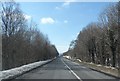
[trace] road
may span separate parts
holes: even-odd
[[[21,79],[27,79],[25,80],[29,79],[29,80],[30,81],[31,78],[32,80],[35,79],[43,81],[45,80],[47,81],[51,80],[50,81],[56,80],[59,81],[57,80],[64,81],[62,80],[67,81],[67,80],[70,81],[94,81],[98,80],[99,81],[117,81],[119,80],[115,80],[115,78],[104,74],[96,71],[94,71],[84,66],[71,61],[66,59],[62,57],[60,57],[47,64],[43,66],[33,70],[22,75],[16,78],[16,80]]]

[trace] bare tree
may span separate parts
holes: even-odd
[[[100,15],[99,18],[99,22],[95,23],[91,23],[86,26],[79,34],[76,41],[75,42],[76,44],[72,50],[72,51],[69,50],[65,53],[72,55],[72,57],[76,56],[83,61],[91,62],[104,65],[116,67],[120,67],[120,60],[119,62],[120,56],[120,50],[119,52],[120,46],[120,28],[119,26],[120,22],[119,13],[120,15],[119,3],[118,3],[107,7]],[[71,47],[72,43],[70,46]]]
[[[18,3],[15,3],[14,1],[12,2],[8,2],[2,3],[1,19],[2,27],[2,46],[2,52],[3,50],[2,59],[3,69],[8,69],[20,66],[24,64],[26,64],[37,61],[49,59],[56,57],[58,55],[56,50],[54,46],[54,49],[48,38],[42,34],[37,27],[38,27],[35,23],[31,22],[29,26],[27,23],[27,20],[26,20],[23,12],[21,11]]]
[[[115,67],[116,63],[116,54],[118,53],[116,53],[118,42],[118,37],[117,33],[118,35],[117,31],[118,27],[117,29],[118,25],[118,22],[117,24],[118,20],[118,11],[116,7],[116,5],[111,5],[113,6],[109,6],[103,13],[102,16],[102,21],[104,22],[101,22],[106,24],[104,24],[107,28],[107,33],[106,31],[107,36],[108,44],[111,50],[112,54],[112,66]]]

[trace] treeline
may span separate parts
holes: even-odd
[[[2,68],[3,70],[12,68],[33,62],[37,61],[50,59],[53,58],[58,55],[58,52],[55,46],[50,43],[50,42],[46,35],[45,37],[37,28],[37,26],[36,24],[32,22],[29,24],[28,24],[24,14],[20,8],[18,3],[14,2],[3,2],[5,3],[1,3],[2,8],[1,13],[1,17],[2,25],[1,23],[2,29]]]
[[[98,22],[94,22],[89,24],[81,31],[80,32],[76,40],[73,40],[70,45],[69,50],[65,53],[63,53],[69,55],[73,58],[77,58],[82,60],[82,61],[95,63],[98,64],[110,66],[115,67],[120,67],[120,2],[115,4],[114,4],[107,7],[99,16],[99,20]]]

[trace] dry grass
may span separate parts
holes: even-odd
[[[118,69],[111,67],[104,66],[100,66],[96,64],[89,63],[83,62],[79,62],[79,63],[84,65],[90,68],[103,72],[114,76],[118,77]]]
[[[118,71],[118,69],[112,67],[108,67],[108,66],[102,66],[102,65],[94,64],[94,63],[87,63],[87,62],[83,62],[77,59],[76,61],[75,59],[69,59],[69,60],[71,60],[80,64],[81,64],[87,67],[116,77],[120,77],[119,75],[120,75],[120,72]],[[68,59],[68,58],[67,58]]]

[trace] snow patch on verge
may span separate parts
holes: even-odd
[[[99,64],[98,64],[97,66],[103,66]]]
[[[113,69],[113,70],[117,68],[115,68],[110,66],[103,66],[106,68]]]
[[[111,75],[116,77],[120,77],[119,75],[120,75],[117,68],[109,66],[105,66],[98,64],[97,64],[90,62],[84,62],[79,59],[75,59],[87,67],[101,72]],[[68,59],[73,61],[73,59],[71,58]],[[68,57],[69,57],[69,56],[68,55]],[[66,58],[66,57],[65,56],[65,58]]]
[[[76,59],[80,62],[83,62],[79,59]]]
[[[71,57],[69,56],[62,56],[68,59],[71,59]]]
[[[19,75],[25,72],[35,68],[44,64],[51,61],[52,60],[47,60],[45,61],[41,61],[32,63],[25,65],[23,65],[23,66],[11,69],[2,71],[0,71],[0,81],[3,79],[7,79],[14,76]],[[55,58],[54,57],[54,59],[55,59]]]

